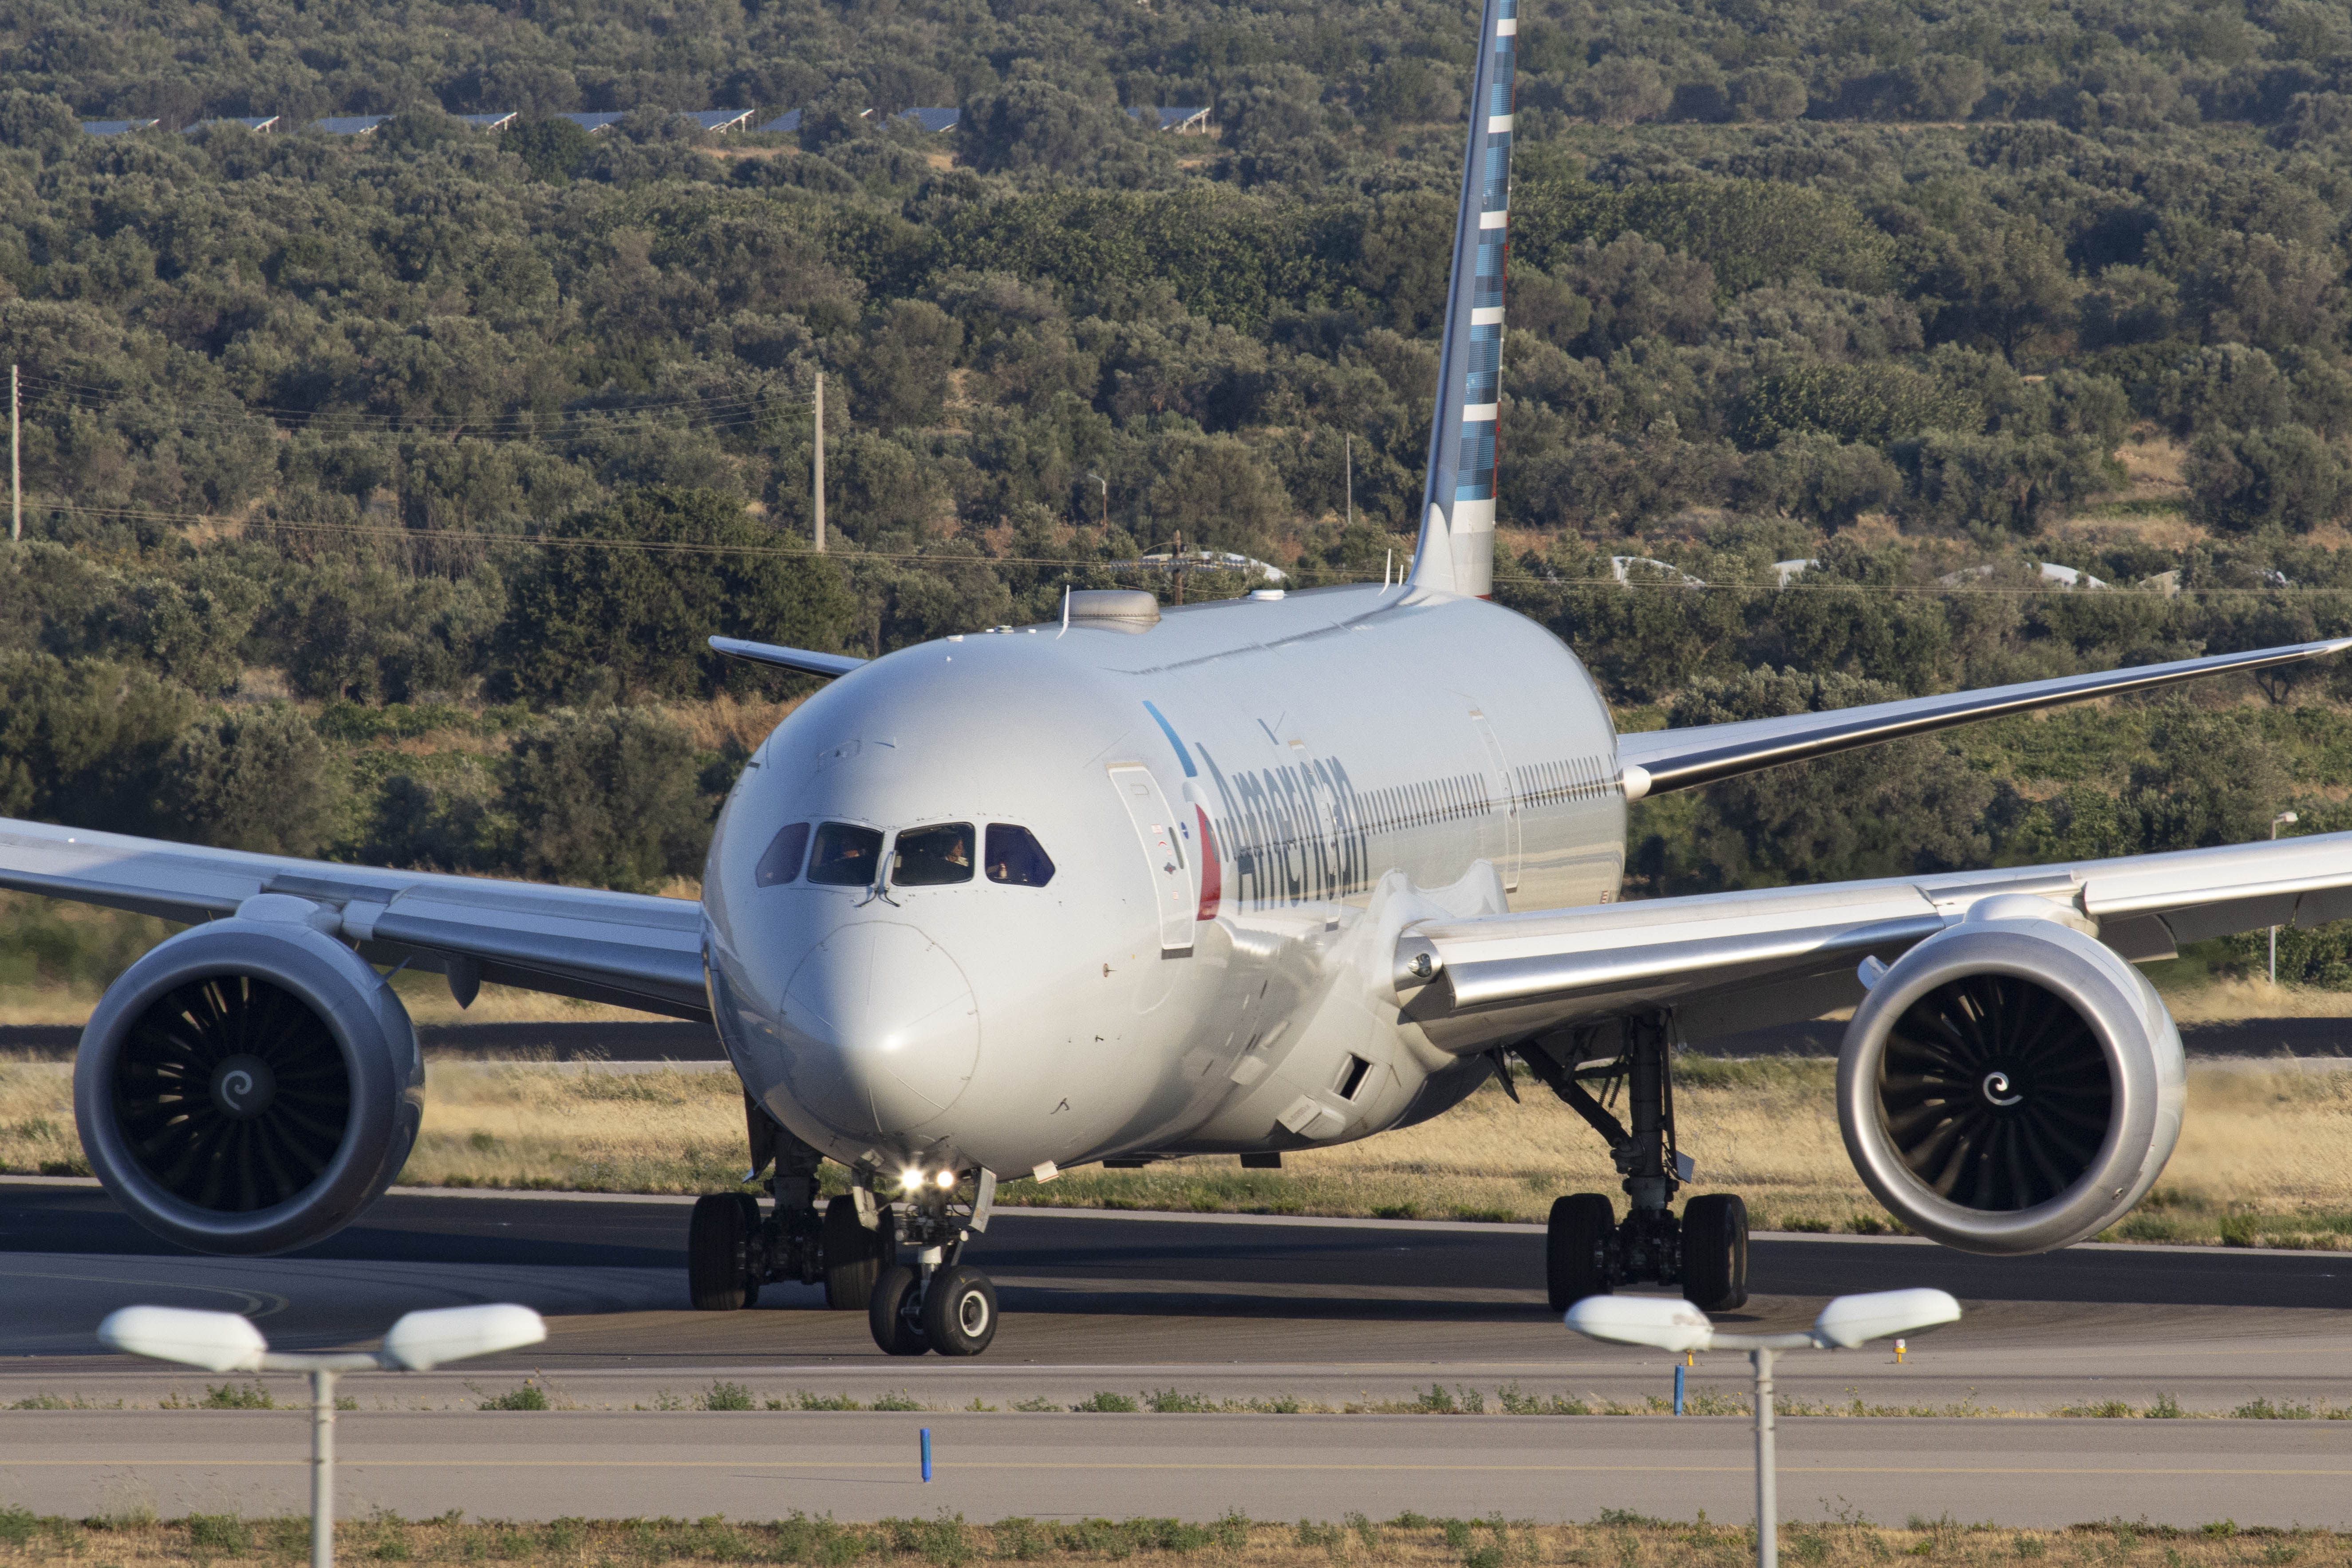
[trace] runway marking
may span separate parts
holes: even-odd
[[[42,1271],[16,1271],[6,1269],[5,1262],[0,1262],[0,1277],[16,1279],[45,1279],[170,1290],[174,1289],[228,1296],[246,1303],[239,1310],[248,1318],[262,1318],[286,1310],[291,1306],[290,1298],[268,1292],[182,1281],[163,1281],[152,1279],[129,1279]],[[196,1262],[217,1261],[225,1263],[241,1261],[235,1259],[193,1259]],[[115,1255],[128,1258],[137,1255]]]
[[[1339,1472],[1701,1475],[1753,1475],[1753,1465],[1484,1465],[1342,1463],[1119,1462],[959,1461],[940,1470],[1030,1471]],[[1918,1467],[1782,1465],[1781,1475],[2003,1476],[2315,1478],[2352,1478],[2352,1468],[2269,1468],[2177,1467]],[[342,1468],[462,1468],[858,1470],[905,1470],[912,1468],[904,1460],[653,1460],[529,1459],[369,1460],[338,1457]],[[11,1468],[114,1468],[128,1467],[310,1468],[308,1459],[9,1459]]]

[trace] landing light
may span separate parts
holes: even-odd
[[[910,1168],[901,1172],[900,1182],[902,1190],[914,1190],[925,1184],[924,1173],[919,1169]]]
[[[944,1191],[952,1191],[957,1184],[958,1179],[956,1173],[952,1169],[940,1171],[936,1178],[938,1185]]]

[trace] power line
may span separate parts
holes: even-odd
[[[297,531],[394,540],[413,544],[464,542],[561,549],[635,550],[648,553],[808,557],[816,552],[805,546],[735,545],[435,528],[415,529],[400,525],[359,524],[104,507],[52,500],[30,503],[49,511],[262,531]],[[2135,589],[2072,590],[2058,586],[2015,588],[1970,585],[1923,585],[1721,582],[1702,584],[1620,582],[1613,577],[1557,578],[1497,574],[1496,582],[1559,589],[1602,587],[1626,590],[1942,596],[2064,597],[2089,593],[2133,595]],[[1159,564],[1132,566],[1062,557],[963,556],[932,552],[833,550],[827,558],[922,563],[938,565],[1013,565],[1159,574],[1168,571]],[[2241,595],[2305,596],[2352,595],[2352,589],[2292,585],[2284,587],[2184,586],[2179,596]],[[1336,584],[1378,581],[1372,570],[1301,565],[1281,568],[1294,578],[1307,577]]]
[[[440,435],[493,442],[562,440],[618,428],[634,419],[681,416],[689,427],[722,430],[750,427],[776,416],[806,411],[812,405],[795,393],[750,392],[656,400],[614,406],[576,407],[551,414],[512,412],[478,417],[442,415],[381,413],[352,409],[292,409],[262,405],[179,405],[162,397],[115,388],[99,387],[29,374],[23,377],[27,395],[41,395],[47,404],[90,412],[149,412],[187,428],[222,430],[246,428],[258,419],[299,428],[363,435]]]

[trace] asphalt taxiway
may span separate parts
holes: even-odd
[[[1746,1492],[1746,1426],[1729,1418],[1500,1415],[1506,1405],[1639,1408],[1672,1389],[1672,1357],[1576,1340],[1543,1305],[1538,1226],[1005,1210],[968,1255],[998,1280],[1007,1317],[991,1353],[972,1361],[882,1357],[858,1313],[825,1311],[814,1289],[770,1286],[755,1310],[710,1314],[684,1310],[685,1199],[397,1192],[329,1242],[278,1259],[199,1258],[147,1237],[89,1183],[6,1178],[0,1192],[0,1501],[85,1512],[139,1488],[158,1509],[289,1506],[301,1484],[298,1415],[155,1409],[220,1380],[100,1353],[90,1330],[111,1308],[139,1300],[247,1311],[284,1349],[364,1343],[402,1310],[474,1300],[520,1300],[549,1315],[551,1340],[534,1350],[421,1376],[353,1378],[362,1414],[344,1425],[353,1497],[414,1514],[721,1513],[766,1518],[799,1506],[861,1518],[953,1507],[976,1519],[1017,1512],[1330,1517],[1356,1509],[1585,1519],[1602,1506],[1739,1518]],[[1787,1357],[1779,1382],[1787,1409],[2029,1412],[2171,1400],[2189,1413],[2352,1406],[2352,1258],[2328,1254],[2090,1247],[2031,1259],[1980,1259],[1910,1239],[1763,1236],[1753,1241],[1751,1306],[1727,1317],[1741,1327],[1800,1327],[1827,1295],[1916,1284],[1950,1289],[1968,1308],[1962,1322],[1909,1348]],[[1783,1425],[1784,1498],[1841,1498],[1882,1520],[1919,1512],[2045,1524],[2119,1514],[2173,1522],[2348,1522],[2352,1421],[1942,1419],[1820,1415]],[[1283,1406],[1483,1405],[1486,1415],[1041,1414],[1016,1410],[1163,1393]],[[904,1462],[921,1425],[972,1461],[909,1493]],[[569,1409],[509,1416],[475,1407],[530,1375]],[[1743,1394],[1745,1362],[1715,1355],[1687,1372],[1693,1393]],[[803,1402],[890,1398],[923,1407],[905,1414],[801,1411]],[[752,1412],[694,1410],[720,1382],[749,1391]],[[299,1397],[294,1379],[260,1379],[283,1402]],[[127,1409],[5,1409],[19,1403],[110,1405]]]

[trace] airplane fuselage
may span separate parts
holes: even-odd
[[[1608,901],[1620,888],[1626,816],[1609,711],[1580,662],[1539,625],[1486,602],[1445,595],[1363,586],[1171,609],[1146,629],[1079,623],[965,636],[901,650],[833,683],[793,712],[760,747],[728,800],[714,836],[704,888],[710,988],[720,1033],[746,1087],[794,1134],[845,1163],[883,1171],[983,1167],[1006,1174],[1111,1157],[1293,1149],[1343,1142],[1433,1115],[1475,1088],[1487,1068],[1431,1048],[1400,1016],[1385,982],[1396,931],[1407,920]]]

